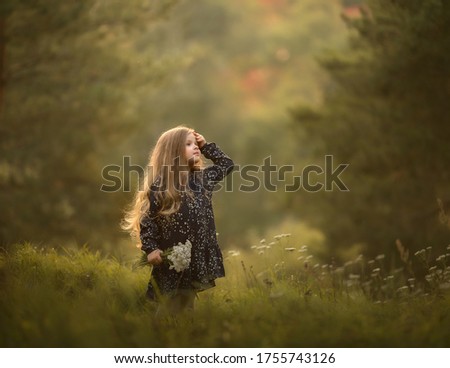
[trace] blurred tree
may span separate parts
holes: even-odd
[[[119,165],[123,173],[123,156],[133,156],[133,164],[145,165],[148,152],[162,131],[181,123],[192,126],[203,133],[208,140],[216,141],[240,165],[250,164],[262,165],[264,158],[272,156],[272,163],[296,165],[308,160],[309,152],[297,153],[298,143],[287,129],[289,118],[285,107],[299,103],[320,104],[327,79],[314,60],[314,55],[328,45],[339,47],[343,39],[344,27],[339,15],[342,9],[340,0],[265,1],[257,0],[237,3],[221,0],[175,1],[132,0],[128,2],[91,0],[58,3],[54,0],[22,1],[4,0],[1,5],[7,35],[5,74],[7,88],[1,127],[0,198],[5,209],[0,216],[0,235],[3,243],[21,239],[39,240],[75,238],[79,243],[87,240],[111,242],[120,236],[118,225],[124,205],[130,200],[131,194],[122,190],[106,194],[100,192],[102,168],[109,164]],[[263,188],[249,194],[238,191],[241,180],[235,173],[232,193],[217,194],[216,216],[221,234],[222,244],[247,245],[246,234],[263,233],[265,225],[275,226],[288,214],[280,213],[281,203],[292,203],[281,190],[270,193]]]
[[[324,56],[320,61],[335,82],[328,89],[323,105],[318,109],[302,106],[292,110],[292,114],[301,132],[310,138],[303,143],[321,157],[326,154],[334,155],[335,162],[351,164],[341,177],[351,192],[339,192],[335,186],[334,191],[302,195],[300,212],[311,215],[314,223],[326,232],[330,248],[337,251],[352,244],[364,244],[371,255],[393,250],[397,238],[413,250],[432,245],[443,251],[448,244],[449,232],[437,222],[439,213],[438,198],[448,207],[450,200],[448,189],[450,174],[450,151],[448,147],[450,140],[450,118],[447,112],[450,98],[450,27],[450,4],[443,0],[368,0],[359,18],[348,19],[351,35],[348,50]]]
[[[133,99],[139,91],[151,89],[163,82],[176,63],[159,54],[157,49],[143,41],[143,37],[162,21],[177,1],[170,0],[158,1],[132,0],[125,3],[118,0],[105,2],[96,0],[58,2],[51,0],[23,1],[3,0],[0,9],[0,26],[1,50],[5,50],[6,59],[2,58],[3,104],[0,129],[0,199],[2,206],[0,217],[0,242],[4,244],[19,240],[65,241],[69,239],[77,242],[114,240],[118,234],[118,218],[121,212],[120,195],[109,199],[100,191],[102,167],[109,162],[113,146],[121,141],[123,135],[143,124],[135,115]]]
[[[364,0],[342,0],[342,3],[344,7],[348,8],[352,8],[356,6],[360,5],[366,1]]]
[[[299,102],[316,105],[322,100],[322,89],[326,82],[324,74],[315,61],[315,54],[330,44],[337,47],[343,42],[345,27],[340,17],[341,3],[337,0],[263,1],[258,0],[242,2],[238,6],[233,2],[222,0],[199,0],[194,7],[190,1],[181,2],[173,11],[171,17],[159,35],[167,52],[181,48],[188,50],[195,56],[185,72],[172,79],[152,96],[141,101],[143,111],[151,112],[158,123],[150,127],[138,137],[133,138],[136,155],[140,151],[140,157],[150,147],[147,137],[157,135],[155,128],[163,129],[179,123],[184,123],[202,131],[207,139],[215,141],[242,167],[247,164],[262,165],[265,158],[271,155],[273,164],[286,164],[295,165],[307,159],[304,154],[299,158],[295,150],[298,144],[287,127],[290,120],[285,108]],[[216,205],[216,217],[221,234],[222,245],[236,247],[248,245],[247,234],[256,232],[262,236],[267,226],[273,226],[283,221],[286,214],[280,202],[287,203],[282,186],[275,192],[269,192],[262,187],[250,193],[239,191],[240,184],[247,184],[236,171],[228,181],[228,187],[232,192],[222,191],[215,196]],[[262,178],[261,170],[257,175]]]

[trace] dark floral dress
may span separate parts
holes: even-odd
[[[189,175],[189,186],[193,193],[193,199],[183,192],[179,211],[169,216],[157,215],[160,206],[154,192],[159,189],[157,182],[153,183],[150,193],[150,209],[141,221],[140,237],[142,245],[142,250],[148,254],[157,248],[163,250],[188,240],[192,243],[191,260],[190,266],[182,272],[176,272],[165,262],[159,265],[153,266],[152,275],[148,285],[147,296],[152,299],[156,299],[158,291],[163,295],[175,295],[178,290],[186,289],[200,291],[215,286],[215,279],[225,276],[222,256],[217,240],[212,203],[212,196],[215,185],[234,169],[234,162],[216,146],[213,142],[204,145],[200,150],[205,157],[213,161],[214,165],[201,170],[191,171]]]

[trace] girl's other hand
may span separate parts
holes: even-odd
[[[204,137],[200,134],[194,131],[193,133],[197,143],[198,147],[201,148],[206,144],[206,141]]]
[[[162,251],[158,249],[155,250],[148,254],[147,258],[149,263],[153,265],[157,265],[163,262],[161,255]]]

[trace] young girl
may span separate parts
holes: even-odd
[[[148,262],[154,266],[148,286],[147,295],[152,300],[161,301],[161,296],[167,297],[170,309],[176,311],[192,306],[197,292],[215,286],[215,279],[225,275],[222,256],[218,244],[211,200],[214,186],[233,170],[234,162],[213,143],[207,143],[204,137],[191,129],[181,126],[163,132],[150,155],[148,170],[145,175],[142,190],[137,191],[131,210],[126,213],[123,228],[131,232],[131,236],[140,237],[141,249],[147,253]],[[184,244],[188,240],[192,243],[191,262],[188,268],[181,272],[170,269],[168,263],[162,261],[161,254],[165,249],[172,247],[180,242]],[[204,169],[200,153],[215,164]]]

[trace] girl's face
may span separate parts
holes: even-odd
[[[193,133],[189,133],[186,139],[186,147],[185,154],[190,166],[192,166],[200,160],[200,151],[197,144],[195,137]]]

